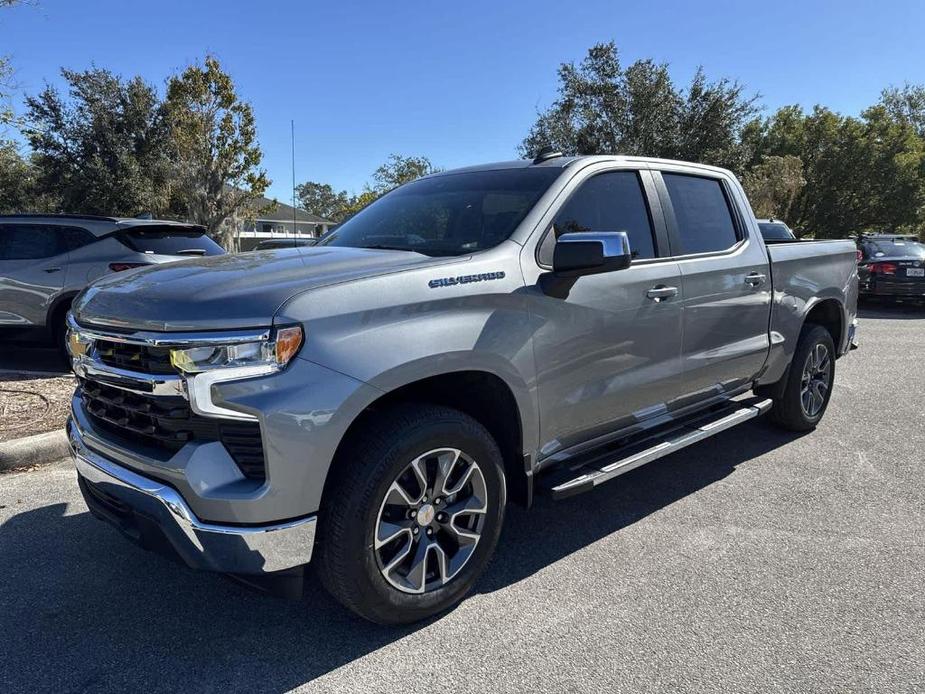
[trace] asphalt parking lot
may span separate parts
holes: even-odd
[[[68,464],[0,476],[0,691],[287,691],[295,689],[350,692],[623,691],[922,692],[925,685],[925,309],[881,308],[862,312],[862,349],[838,362],[836,388],[827,416],[816,431],[803,437],[780,432],[764,422],[751,422],[566,502],[539,501],[534,511],[511,510],[497,557],[472,596],[444,617],[406,629],[380,628],[358,620],[334,603],[311,581],[303,602],[291,602],[258,594],[216,575],[198,574],[134,547],[87,513]]]

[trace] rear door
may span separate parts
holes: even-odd
[[[736,184],[723,175],[705,170],[666,167],[655,174],[666,219],[673,256],[679,264],[683,289],[682,314],[682,358],[683,394],[673,407],[690,405],[747,386],[764,367],[770,347],[769,326],[771,299],[771,279],[767,252],[756,231],[748,227]]]
[[[66,240],[57,225],[35,224],[1,224],[0,229],[0,326],[11,328],[23,328],[44,327],[49,306],[64,284],[67,251]]]
[[[680,274],[677,263],[664,259],[668,249],[660,210],[648,170],[601,170],[580,178],[563,194],[566,199],[554,210],[538,245],[524,247],[523,266],[530,296],[531,311],[537,323],[533,341],[537,372],[540,418],[541,454],[545,457],[608,439],[617,431],[659,417],[677,392],[681,345]],[[625,231],[629,236],[633,259],[629,269],[568,279],[557,278],[550,272],[555,239],[559,234],[576,231]],[[652,291],[655,287],[677,292],[663,298]]]

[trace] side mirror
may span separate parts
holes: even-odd
[[[562,276],[576,276],[621,270],[631,266],[631,251],[628,236],[625,232],[575,232],[562,234],[557,240],[554,248],[553,269],[556,274]]]

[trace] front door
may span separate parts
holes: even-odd
[[[663,259],[648,200],[654,198],[654,187],[648,196],[641,176],[648,176],[648,172],[623,170],[598,173],[584,180],[561,207],[539,248],[536,259],[524,253],[525,276],[530,277],[529,263],[538,263],[541,269],[550,269],[556,235],[577,231],[624,231],[629,235],[633,261],[628,269],[570,279],[557,279],[549,272],[540,276],[535,287],[530,287],[530,302],[537,325],[534,341],[540,416],[541,457],[548,457],[604,440],[619,430],[665,413],[667,402],[677,394],[681,344],[681,281],[678,263]]]

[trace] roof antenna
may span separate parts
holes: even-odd
[[[291,122],[291,153],[292,175],[292,197],[293,219],[293,247],[297,246],[296,238],[297,232],[296,188],[295,157],[294,124],[294,118]]]
[[[540,149],[533,160],[533,164],[538,164],[548,160],[564,156],[562,153],[551,146],[547,145]]]

